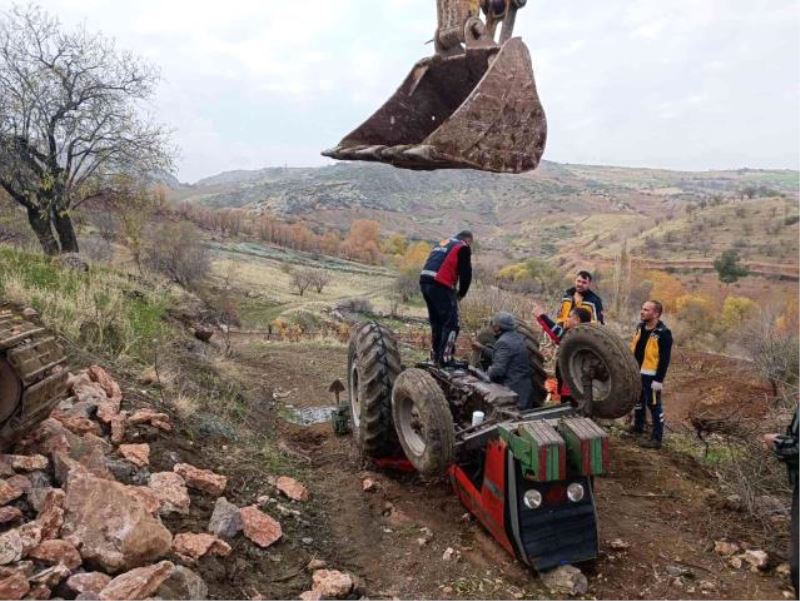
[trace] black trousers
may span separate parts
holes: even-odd
[[[459,328],[458,303],[457,296],[455,291],[428,278],[422,278],[420,282],[420,288],[428,310],[431,333],[432,359],[438,363],[446,363],[452,359]]]

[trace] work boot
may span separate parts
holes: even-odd
[[[630,426],[625,430],[625,434],[627,434],[627,435],[635,438],[644,435],[644,431],[636,429],[634,426]]]
[[[640,443],[641,448],[661,449],[662,444],[660,441],[649,439]]]

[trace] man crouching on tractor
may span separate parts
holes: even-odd
[[[456,339],[459,331],[458,301],[466,296],[472,281],[471,248],[474,238],[470,231],[462,231],[452,238],[442,240],[431,252],[420,275],[420,288],[427,306],[432,334],[431,338],[432,346],[431,358],[438,366],[446,365],[452,362]]]
[[[506,312],[499,312],[492,319],[490,324],[496,338],[493,350],[477,341],[472,342],[472,348],[478,350],[491,356],[492,362],[487,374],[491,381],[499,383],[517,393],[518,399],[518,409],[525,411],[533,406],[532,370],[526,345],[525,339],[518,333],[514,316]]]

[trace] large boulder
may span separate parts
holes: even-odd
[[[101,572],[86,572],[74,574],[67,579],[66,584],[67,589],[76,594],[90,593],[96,596],[99,595],[100,591],[108,585],[111,580],[110,576]]]
[[[150,475],[148,485],[159,499],[161,502],[161,515],[166,515],[172,513],[177,513],[184,514],[188,512],[191,502],[186,485],[182,477],[178,474],[174,472],[158,472]]]
[[[171,548],[172,536],[159,519],[151,514],[140,495],[129,487],[120,483],[78,473],[68,481],[65,505],[65,518],[62,534],[63,538],[76,542],[83,558],[102,567],[112,573],[141,566],[165,556]]]
[[[28,594],[30,587],[28,579],[24,573],[20,571],[15,572],[1,579],[0,580],[0,599],[9,600],[17,600],[22,599]]]

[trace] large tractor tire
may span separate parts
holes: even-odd
[[[560,372],[576,399],[586,398],[584,387],[584,373],[592,373],[592,416],[604,419],[615,419],[628,414],[639,400],[641,387],[639,368],[633,355],[621,339],[607,328],[598,324],[582,324],[566,332],[562,340],[558,352],[558,364]]]
[[[65,396],[67,379],[66,358],[62,349],[54,337],[38,321],[24,317],[22,310],[13,305],[0,302],[0,451],[5,451],[47,417],[58,402]]]
[[[397,440],[391,414],[391,393],[396,379],[402,369],[399,350],[396,339],[391,331],[375,322],[370,322],[358,326],[351,335],[348,352],[348,392],[354,436],[362,455],[370,457],[380,457],[390,455],[397,447]]]
[[[454,449],[455,437],[453,420],[447,399],[433,376],[421,369],[413,368],[405,371],[397,378],[392,393],[392,413],[399,441],[407,458],[423,477],[436,477],[444,474],[454,459]]]
[[[525,340],[532,372],[533,395],[532,400],[534,407],[541,406],[547,397],[547,391],[545,387],[547,376],[544,366],[544,358],[539,350],[540,336],[523,320],[515,318],[517,330]],[[486,346],[494,346],[496,338],[491,327],[487,325],[476,334],[477,341]],[[491,363],[481,351],[473,351],[470,362],[472,366],[487,370]]]

